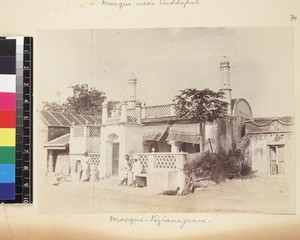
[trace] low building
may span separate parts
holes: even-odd
[[[65,174],[70,174],[70,144],[72,148],[70,141],[74,139],[71,135],[71,126],[73,128],[87,126],[97,127],[100,128],[101,118],[96,116],[92,116],[79,114],[54,112],[43,110],[39,112],[39,119],[38,123],[39,129],[39,138],[37,144],[39,151],[39,157],[46,160],[42,162],[42,166],[41,169],[46,169],[46,175],[50,175],[62,173]],[[98,136],[100,138],[100,132]],[[82,145],[83,143],[79,144]],[[99,146],[99,140],[98,143]]]
[[[43,145],[47,152],[47,172],[59,171],[69,162],[71,171],[72,181],[94,181],[103,178],[117,177],[122,179],[126,165],[125,154],[136,156],[143,166],[143,173],[147,174],[147,185],[151,187],[159,186],[163,189],[178,187],[182,188],[184,184],[183,168],[187,154],[196,153],[203,151],[220,152],[228,152],[232,149],[242,147],[246,160],[254,169],[262,173],[275,174],[286,174],[291,167],[287,168],[291,161],[293,149],[293,118],[266,118],[262,119],[254,118],[250,104],[244,98],[231,99],[230,72],[230,63],[225,57],[220,62],[221,88],[225,95],[225,100],[229,106],[227,116],[212,122],[205,122],[203,134],[200,134],[200,124],[185,118],[179,118],[175,112],[175,107],[173,103],[165,105],[151,106],[142,105],[136,98],[136,91],[137,79],[130,79],[128,83],[129,87],[129,95],[126,100],[117,105],[113,110],[109,112],[107,102],[102,103],[102,116],[89,116],[74,114],[55,113],[42,111],[40,115],[45,123],[48,133],[47,142]],[[203,146],[200,146],[200,138],[202,138]],[[83,177],[86,172],[90,173]]]
[[[246,136],[249,140],[248,149],[250,161],[253,170],[257,170],[260,174],[282,175],[287,174],[289,175],[293,173],[295,168],[294,163],[295,154],[294,151],[294,119],[291,117],[286,117],[276,118],[272,117],[270,118],[255,118],[254,121],[247,121],[245,124],[245,130]]]

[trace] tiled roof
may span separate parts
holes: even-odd
[[[65,149],[69,146],[70,138],[70,134],[68,134],[70,133],[66,134],[50,141],[45,144],[44,147],[48,149]]]
[[[70,113],[54,112],[42,110],[41,112],[40,110],[40,116],[47,126],[64,126],[68,127],[72,125],[73,123],[76,125],[83,125],[87,123],[91,125],[99,125],[101,124],[101,120],[100,116],[83,115],[81,114]]]

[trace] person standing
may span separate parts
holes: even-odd
[[[128,154],[126,154],[125,157],[126,161],[126,165],[124,171],[124,177],[120,183],[120,185],[131,185],[132,183],[132,161],[130,159]]]
[[[86,152],[82,155],[84,155],[84,157],[81,162],[82,167],[81,180],[82,182],[86,182],[90,180],[90,167],[88,153]]]
[[[136,176],[137,176],[142,173],[142,165],[140,161],[138,160],[138,156],[134,156],[133,164],[132,168],[133,176],[133,185],[135,188],[136,184]]]

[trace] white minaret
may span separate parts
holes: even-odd
[[[230,84],[230,63],[228,59],[227,59],[225,55],[221,60],[220,62],[221,80],[221,88],[220,90],[225,93],[223,101],[226,101],[228,104],[228,115],[231,115],[231,92],[232,90]]]
[[[135,108],[136,98],[136,91],[137,79],[135,78],[131,78],[133,79],[129,79],[128,83],[128,87],[129,89],[127,101],[128,105],[128,108]]]

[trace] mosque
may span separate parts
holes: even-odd
[[[232,91],[230,83],[230,61],[224,56],[220,62],[220,90],[224,92],[225,100],[228,104],[227,117],[211,122],[205,122],[203,136],[200,136],[200,125],[186,118],[179,118],[176,114],[174,104],[150,106],[143,105],[137,99],[137,94],[136,90],[137,82],[136,78],[128,80],[128,98],[122,102],[112,111],[108,113],[107,102],[102,103],[102,116],[89,116],[76,114],[41,111],[40,116],[45,135],[42,147],[46,161],[45,168],[48,174],[63,172],[71,175],[73,179],[79,180],[79,165],[89,167],[92,181],[96,181],[103,178],[119,177],[123,176],[126,162],[124,155],[136,156],[143,166],[143,172],[147,177],[147,186],[152,187],[159,185],[165,190],[177,187],[183,188],[184,184],[183,168],[187,155],[199,153],[201,151],[226,152],[241,146],[252,168],[267,174],[284,174],[286,164],[292,157],[293,127],[293,118],[278,119],[274,118],[255,119],[249,103],[243,98],[231,99]],[[203,146],[199,146],[201,137]]]

